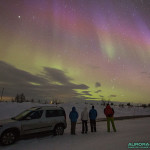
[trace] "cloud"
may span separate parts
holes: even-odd
[[[101,90],[98,90],[94,93],[98,93],[102,91]]]
[[[70,84],[70,82],[72,79],[70,77],[66,76],[64,72],[61,70],[60,70],[53,68],[44,67],[45,75],[49,81],[50,80],[52,82],[58,82],[64,84]]]
[[[87,97],[83,97],[83,99],[92,100],[101,100],[99,98]]]
[[[97,82],[96,81],[95,86],[96,88],[101,87],[101,83]]]
[[[100,97],[104,97],[105,96],[99,95]]]
[[[111,95],[108,97],[117,97],[117,95]]]
[[[83,91],[81,92],[85,95],[92,96],[92,94],[88,93],[91,91]]]
[[[66,75],[64,71],[58,69],[45,67],[43,68],[43,72],[37,75],[34,75],[28,72],[18,69],[13,66],[2,61],[0,61],[0,82],[1,88],[4,88],[4,96],[14,97],[17,93],[24,93],[27,98],[32,99],[30,98],[39,99],[50,99],[50,97],[63,97],[65,102],[66,99],[70,100],[73,99],[80,99],[81,94],[78,93],[74,90],[79,89],[86,90],[90,87],[84,84],[75,84],[70,81],[74,80],[72,79]]]
[[[0,61],[0,82],[7,84],[27,84],[29,82],[33,82],[38,83],[40,84],[48,82],[43,78],[36,76],[22,70],[20,70],[4,62]]]

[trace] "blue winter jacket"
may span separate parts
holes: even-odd
[[[78,116],[78,114],[75,107],[72,107],[72,111],[70,112],[69,117],[72,123],[73,122],[77,122]]]
[[[93,108],[92,108],[89,113],[89,117],[91,120],[95,120],[97,116],[97,111]]]

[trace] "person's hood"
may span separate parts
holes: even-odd
[[[74,107],[72,107],[72,111],[76,111],[76,108]]]

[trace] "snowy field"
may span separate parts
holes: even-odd
[[[24,103],[1,102],[0,105],[0,119],[4,119],[15,116],[19,113],[31,107],[38,106],[45,106],[43,105],[49,106],[52,104],[43,104],[26,102]],[[150,115],[150,107],[145,108],[141,107],[131,107],[125,106],[124,108],[117,106],[111,106],[113,109],[114,107],[115,115],[113,116],[117,117],[124,116],[128,116],[145,115]],[[72,109],[73,106],[75,106],[78,113],[79,113],[79,117],[78,121],[80,121],[80,115],[86,105],[87,109],[88,107],[88,112],[91,108],[91,102],[90,102],[86,104],[83,102],[78,103],[67,103],[57,105],[60,106],[64,108],[66,112],[67,117],[67,121],[69,121],[69,117],[68,119],[69,114]],[[100,104],[100,103],[93,101],[92,103],[95,107],[98,113],[98,119],[101,118],[105,118],[104,112],[103,111],[105,107]]]
[[[124,120],[115,122],[117,128],[117,132],[116,133],[112,132],[108,133],[106,131],[106,122],[98,122],[97,125],[97,132],[95,133],[88,132],[88,134],[84,135],[81,134],[81,124],[77,124],[77,128],[76,131],[77,135],[70,135],[70,127],[68,124],[68,128],[65,131],[64,135],[60,136],[52,136],[52,135],[41,137],[36,138],[24,139],[20,140],[13,145],[2,147],[0,147],[1,150],[127,150],[128,148],[128,143],[135,142],[146,142],[150,143],[150,128],[149,130],[150,124],[150,118],[141,118],[143,119]]]
[[[101,122],[97,122],[97,133],[92,133],[88,130],[88,134],[81,134],[81,124],[77,124],[76,131],[77,135],[70,135],[70,123],[68,119],[68,126],[63,136],[56,136],[48,135],[22,139],[18,141],[14,144],[9,146],[4,147],[0,146],[0,150],[124,150],[128,149],[128,143],[139,142],[150,143],[150,118],[139,118],[141,119],[120,120],[114,121],[117,129],[116,133],[112,132],[108,133],[106,131],[106,121]],[[42,105],[44,104],[28,103],[14,103],[8,102],[10,103],[0,103],[0,119],[8,118],[14,116],[24,110],[31,107],[36,106]],[[114,108],[115,112],[115,116],[141,115],[150,115],[150,108],[122,108],[116,106]],[[82,103],[78,104],[68,103],[66,104],[62,104],[66,111],[67,117],[73,105],[74,107],[75,105],[79,114],[86,105],[90,109],[92,105]],[[98,104],[94,104],[98,112],[98,118],[104,118],[103,111],[104,107]],[[88,125],[90,128],[89,124]]]

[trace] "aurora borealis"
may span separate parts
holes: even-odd
[[[4,88],[4,98],[9,98],[13,97],[18,93],[24,93],[29,98],[49,100],[55,96],[64,101],[75,100],[102,100],[100,99],[126,102],[149,103],[150,99],[150,11],[150,1],[146,0],[12,0],[1,0],[0,5],[0,89]]]

